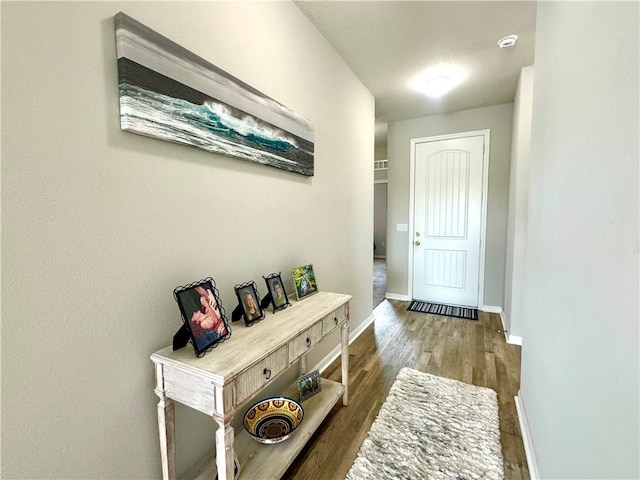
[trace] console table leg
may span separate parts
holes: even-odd
[[[348,351],[349,347],[349,334],[348,321],[343,324],[341,332],[342,333],[341,350],[342,383],[344,387],[343,401],[343,405],[346,406],[348,405],[348,387],[349,355]]]
[[[234,430],[230,423],[230,422],[226,424],[222,421],[215,420],[218,424],[218,428],[216,432],[216,462],[219,480],[234,480],[234,452],[233,448],[234,442]]]
[[[159,393],[160,400],[157,407],[162,467],[163,480],[175,480],[176,476],[175,471],[175,409],[174,402],[170,399],[165,397],[163,393]]]

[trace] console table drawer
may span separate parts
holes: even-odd
[[[289,354],[288,358],[290,363],[294,361],[309,350],[312,346],[322,339],[322,323],[318,322],[310,328],[289,342]]]
[[[214,386],[211,381],[208,381],[203,378],[195,382],[193,374],[171,366],[165,365],[163,370],[164,386],[165,393],[168,397],[211,416],[214,412]]]
[[[235,405],[238,405],[259,390],[279,373],[284,370],[287,365],[287,347],[283,346],[271,354],[263,360],[239,375],[235,381]]]
[[[322,325],[322,333],[323,337],[339,326],[343,324],[346,320],[346,307],[344,305],[337,309],[329,315],[323,318]]]

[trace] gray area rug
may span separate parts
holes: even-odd
[[[431,375],[404,367],[399,373],[347,476],[347,480],[380,479],[443,479],[466,480],[475,479],[500,480],[504,478],[499,426],[497,396],[493,390]]]

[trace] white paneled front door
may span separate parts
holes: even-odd
[[[413,242],[413,275],[412,288],[413,298],[430,302],[477,307],[478,301],[482,212],[483,160],[484,135],[444,140],[418,142],[414,143],[414,210],[412,238]]]

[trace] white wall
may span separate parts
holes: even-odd
[[[487,230],[484,296],[484,305],[501,306],[503,297],[509,172],[513,105],[505,104],[441,115],[437,115],[397,122],[389,125],[388,208],[387,260],[387,292],[401,296],[408,295],[408,276],[409,232],[396,232],[396,224],[409,224],[410,154],[410,139],[485,129],[491,129]]]
[[[2,3],[2,421],[2,478],[159,478],[160,461],[151,353],[169,344],[181,322],[172,289],[210,275],[216,280],[228,315],[235,305],[233,285],[253,278],[264,294],[260,276],[280,269],[286,278],[292,267],[312,261],[321,290],[352,293],[352,331],[371,314],[374,126],[374,104],[372,96],[293,3],[135,2]],[[120,131],[113,15],[121,10],[310,119],[315,126],[315,176],[311,178]],[[178,406],[177,472],[184,473],[214,445],[214,421]],[[323,343],[312,364],[338,344],[337,336]]]
[[[509,192],[509,197],[505,275],[505,288],[503,306],[505,318],[505,327],[511,337],[522,337],[522,314],[524,271],[526,245],[528,192],[529,186],[530,158],[531,126],[534,79],[534,66],[522,67],[514,100],[513,126]]]
[[[538,2],[529,210],[524,299],[524,331],[520,398],[523,402],[540,476],[546,479],[640,479],[639,358],[639,104],[639,4],[635,2]]]

